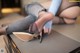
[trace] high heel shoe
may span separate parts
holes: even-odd
[[[30,26],[29,31],[29,32],[33,32],[31,33],[37,36],[34,37],[38,37],[36,38],[40,40],[40,43],[42,43],[44,37],[49,35],[47,34],[49,33],[44,33],[44,29],[43,28],[41,32],[39,32],[39,31],[36,24],[34,22],[34,24]]]
[[[37,38],[37,35],[36,34],[32,34],[25,32],[13,32],[14,35],[19,39],[23,41],[30,41],[34,39],[35,38]]]
[[[36,24],[32,24],[29,28],[29,31],[27,32],[12,32],[13,34],[14,35],[19,39],[23,41],[30,41],[34,39],[39,39],[40,35],[39,37],[39,32],[37,32],[38,30]]]
[[[29,28],[29,32],[13,32],[14,35],[19,39],[23,41],[31,41],[35,39],[39,39],[40,41],[41,44],[45,35],[49,35],[48,34],[44,34],[44,30],[43,30],[40,32],[39,32],[36,24],[32,24]]]

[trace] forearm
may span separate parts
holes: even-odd
[[[53,13],[51,14],[55,16],[61,4],[62,0],[52,0],[52,2],[48,11],[49,12]],[[50,21],[46,23],[45,26],[47,28],[51,28],[52,26],[52,21]],[[53,18],[54,20],[54,17]]]
[[[57,15],[56,14],[61,4],[62,0],[52,0],[50,7],[48,11],[52,13],[53,15]]]

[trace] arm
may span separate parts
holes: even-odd
[[[52,13],[53,15],[57,15],[56,14],[59,8],[62,1],[63,0],[52,0],[51,6],[50,7],[48,11]]]

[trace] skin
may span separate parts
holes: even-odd
[[[35,22],[37,25],[39,31],[41,31],[45,23],[51,20],[52,18],[53,20],[54,15],[51,15],[53,14],[48,12],[46,13],[45,11],[44,15]]]
[[[61,6],[58,12],[58,17],[53,15],[52,13],[49,13],[49,12],[41,12],[39,13],[39,19],[35,23],[37,24],[37,27],[38,27],[39,31],[41,31],[42,28],[42,29],[45,23],[48,21],[53,20],[54,25],[56,23],[57,24],[61,21],[59,19],[60,17],[63,17],[63,18],[66,23],[66,24],[72,24],[75,23],[76,20],[66,19],[66,18],[74,18],[76,17],[79,16],[80,12],[79,11],[80,11],[80,7],[76,6],[65,9],[66,7],[71,6],[77,3],[71,3],[71,2],[68,2],[68,0],[63,0],[62,4],[61,4]],[[45,27],[44,32],[50,33],[51,32],[51,29],[46,29]],[[65,9],[65,10],[64,9]]]

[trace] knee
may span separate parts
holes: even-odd
[[[72,7],[65,10],[61,12],[59,16],[61,17],[74,18],[79,16],[80,14],[80,7],[76,6],[74,7]]]
[[[73,24],[77,21],[75,20],[71,20],[72,17],[72,19],[78,17],[80,14],[80,7],[76,6],[74,7],[72,7],[65,10],[61,12],[59,16],[64,18],[64,21],[68,24]],[[70,18],[71,19],[66,19],[66,18]]]

